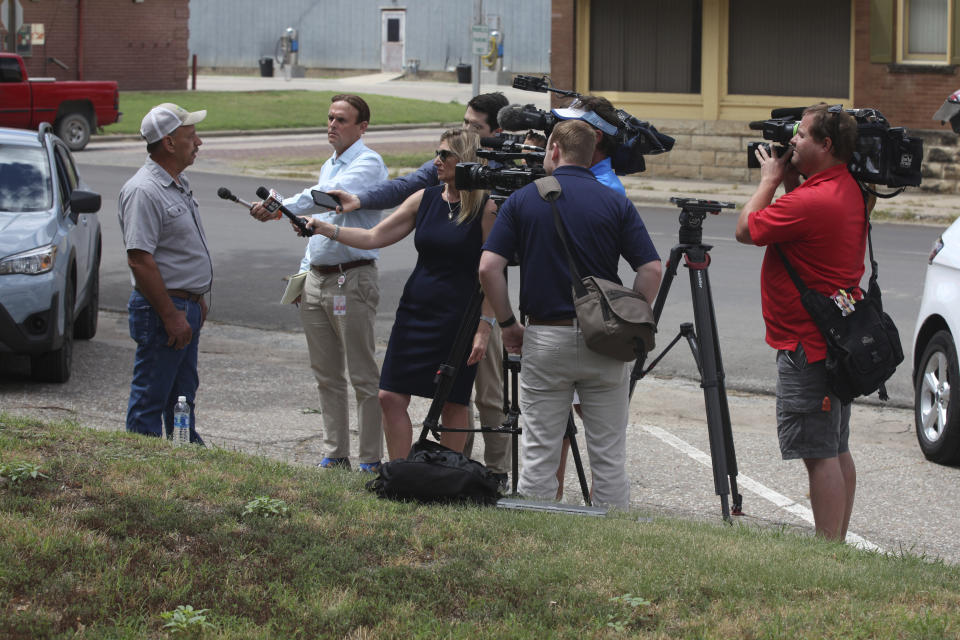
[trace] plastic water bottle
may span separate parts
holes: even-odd
[[[174,446],[184,446],[190,444],[190,408],[185,398],[187,397],[180,395],[174,408],[174,429],[173,440]]]

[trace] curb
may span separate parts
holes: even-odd
[[[246,137],[272,135],[303,134],[305,135],[326,133],[326,127],[301,127],[293,128],[254,129],[250,130],[223,130],[201,131],[202,137]],[[427,122],[429,123],[403,123],[379,125],[369,125],[367,131],[385,131],[423,129],[445,129],[460,126],[460,123]],[[119,133],[112,133],[106,132],[98,135],[103,142],[131,140],[136,141],[142,140],[141,134]]]

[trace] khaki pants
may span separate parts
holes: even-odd
[[[485,357],[479,363],[475,380],[474,403],[482,427],[497,427],[501,425],[505,417],[503,413],[502,362],[503,353],[502,340],[499,327],[494,327],[491,333]],[[484,464],[495,473],[508,473],[510,467],[511,441],[512,435],[506,434],[483,433],[484,447]],[[471,457],[475,433],[470,432],[464,448],[464,455]],[[475,428],[474,411],[469,411],[468,428]]]
[[[336,283],[340,273],[320,274],[312,270],[305,280],[300,312],[310,357],[311,367],[317,382],[324,429],[325,456],[346,459],[350,454],[347,371],[356,396],[359,439],[359,462],[380,462],[383,450],[381,415],[378,398],[379,373],[375,357],[374,322],[379,299],[378,272],[375,265],[365,265],[344,271],[345,281],[342,287]],[[346,315],[334,316],[334,299],[338,295],[346,296]]]
[[[529,325],[525,330],[522,350],[523,362],[520,374],[520,403],[523,423],[521,468],[517,491],[523,495],[550,500],[555,498],[558,485],[556,474],[574,390],[578,391],[583,417],[583,428],[593,481],[593,502],[597,505],[608,505],[624,508],[629,506],[630,485],[626,470],[626,432],[628,413],[629,368],[625,363],[599,354],[588,349],[577,327]]]

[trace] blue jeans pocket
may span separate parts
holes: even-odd
[[[151,306],[144,301],[142,304],[132,302],[128,305],[129,319],[129,327],[130,337],[139,344],[146,344],[150,343],[157,331],[159,323],[159,318],[154,312]]]
[[[140,345],[148,345],[157,343],[166,344],[168,337],[162,322],[153,308],[141,294],[135,292],[128,301],[129,329],[130,337]],[[188,321],[195,332],[199,330],[199,312],[196,318],[191,318],[188,307],[189,303],[186,299],[172,298],[172,302],[176,308],[186,313]]]

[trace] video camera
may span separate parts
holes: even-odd
[[[501,153],[497,156],[506,159],[518,159],[514,156],[531,157],[539,157],[539,164],[532,164],[525,168],[512,165],[505,165],[494,168],[477,162],[457,163],[455,171],[455,185],[458,190],[475,190],[482,189],[496,192],[490,195],[496,201],[501,200],[514,191],[546,175],[542,165],[543,153]],[[480,150],[478,155],[484,151]]]
[[[855,150],[847,167],[855,179],[869,192],[882,197],[891,197],[899,193],[905,186],[918,186],[921,182],[921,163],[923,155],[923,139],[909,137],[904,127],[891,127],[884,116],[876,109],[868,108],[843,110],[841,105],[830,107],[832,111],[844,111],[854,117],[857,123],[857,137]],[[755,155],[756,146],[763,145],[779,157],[785,152],[797,130],[804,108],[777,108],[771,111],[771,119],[764,121],[756,121],[749,124],[750,129],[762,131],[762,138],[780,144],[776,147],[760,142],[753,142],[748,145],[747,167],[752,168],[760,167]],[[891,194],[878,194],[863,183],[882,185],[899,190]]]
[[[513,80],[513,88],[529,91],[550,92],[574,98],[575,102],[565,109],[555,109],[548,112],[538,109],[533,105],[509,105],[503,108],[498,115],[498,122],[502,128],[512,131],[535,129],[544,131],[548,137],[557,122],[567,119],[581,119],[618,141],[617,148],[610,156],[612,167],[619,176],[645,171],[644,156],[667,152],[673,148],[674,139],[658,132],[649,122],[641,121],[620,108],[616,110],[620,125],[609,123],[593,111],[586,111],[576,107],[582,96],[575,92],[552,87],[548,76],[541,77],[518,75]]]
[[[497,201],[501,201],[514,191],[545,175],[542,167],[545,155],[542,148],[523,144],[524,134],[512,134],[500,132],[493,137],[484,137],[479,141],[484,148],[477,149],[477,157],[488,161],[488,166],[478,162],[465,162],[456,164],[455,185],[458,190],[492,190],[491,198]],[[516,161],[524,161],[525,166],[518,165]]]

